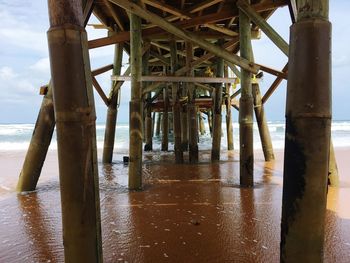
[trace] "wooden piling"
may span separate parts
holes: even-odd
[[[117,85],[117,81],[112,81],[112,84],[109,99],[109,104],[107,110],[106,129],[105,127],[104,144],[102,162],[110,164],[112,162],[115,138],[115,133],[117,121],[118,105],[119,97],[120,93],[120,89]],[[121,73],[123,52],[123,47],[124,47],[123,43],[115,44],[114,52],[113,71],[113,75],[120,75]],[[110,30],[109,35],[113,35],[116,33],[111,31]]]
[[[34,191],[40,176],[41,172],[47,153],[52,137],[55,125],[54,107],[52,97],[52,86],[53,85],[49,84],[48,90],[42,101],[41,107],[38,116],[27,153],[25,159],[19,178],[16,188],[18,192],[27,191]]]
[[[169,99],[169,110],[172,112],[169,112],[168,120],[169,124],[168,122],[169,128],[169,134],[172,134],[172,136],[174,131],[173,122],[173,115],[172,108],[170,104],[170,98]],[[169,85],[170,90],[171,88],[171,86],[173,85]],[[169,94],[167,95],[170,97]]]
[[[190,163],[198,163],[198,135],[197,108],[195,105],[196,92],[193,83],[187,83],[188,97],[188,103],[187,107],[188,115],[187,120],[188,118],[188,123],[189,149],[189,159]],[[186,42],[186,66],[190,69],[187,73],[187,76],[194,76],[194,71],[191,65],[193,58],[193,47],[191,42]]]
[[[156,112],[152,112],[152,129],[151,134],[153,140],[155,127],[156,119]]]
[[[129,14],[130,20],[130,49],[131,53],[130,56],[131,78],[131,99],[129,108],[130,112],[129,127],[130,131],[129,148],[129,189],[134,190],[138,190],[142,188],[142,141],[143,137],[142,130],[143,125],[142,122],[143,119],[142,114],[142,84],[141,80],[142,70],[142,46],[141,23],[141,18],[131,13]],[[134,2],[138,2],[138,0],[134,0]]]
[[[297,22],[291,26],[290,35],[290,50],[287,92],[285,148],[282,211],[280,258],[281,262],[323,262],[325,217],[326,212],[328,168],[328,164],[330,148],[331,120],[331,25],[328,19],[328,0],[304,0],[298,2],[298,15]]]
[[[337,164],[335,156],[334,148],[332,140],[330,142],[330,149],[329,164],[328,181],[329,181],[328,184],[333,187],[338,187],[339,185],[339,177]]]
[[[153,127],[152,122],[152,116],[151,97],[151,93],[150,91],[147,95],[146,93],[146,97],[145,104],[146,102],[145,109],[145,141],[144,150],[147,151],[152,151],[153,149],[152,128]],[[143,75],[149,75],[149,68],[148,63],[150,55],[150,50],[148,49],[144,54],[142,60],[143,70]],[[147,83],[145,81],[143,84],[145,89],[147,87]]]
[[[213,119],[212,117],[213,113],[212,115],[212,111],[210,108],[207,112],[208,120],[208,124],[211,137],[212,137],[213,131],[213,123],[212,119]]]
[[[160,112],[157,113],[156,128],[155,135],[158,136],[160,136],[161,125],[162,113]]]
[[[168,151],[168,145],[169,127],[169,113],[168,115],[169,107],[169,101],[168,86],[166,85],[163,90],[164,112],[163,110],[162,117],[162,137],[161,150],[164,151]]]
[[[182,106],[181,113],[181,130],[182,150],[184,151],[188,151],[188,117],[187,104],[185,104]],[[187,97],[188,95],[187,85],[183,84],[182,87],[181,91],[182,93],[182,97]],[[187,62],[185,61],[184,61],[185,63]]]
[[[273,149],[272,143],[265,113],[264,108],[264,106],[262,102],[262,98],[260,90],[259,85],[258,83],[253,83],[252,86],[252,90],[254,107],[255,115],[258,126],[264,157],[267,162],[275,159]]]
[[[184,151],[188,151],[188,124],[187,115],[188,117],[187,109],[187,105],[185,105],[182,107],[181,114],[181,130],[182,150]]]
[[[176,163],[183,163],[183,155],[181,135],[181,105],[179,100],[180,98],[180,93],[179,84],[177,83],[173,83],[172,86],[172,99],[173,103],[172,107],[173,117],[174,142],[175,159]],[[171,66],[171,75],[174,75],[179,66],[178,63],[177,52],[176,41],[171,39],[170,44]]]
[[[50,28],[47,34],[49,47],[55,114],[57,130],[58,153],[61,199],[64,253],[65,262],[103,262],[102,251],[100,216],[98,175],[96,144],[95,111],[89,57],[87,46],[87,36],[83,26],[82,2],[78,0],[48,0]]]
[[[253,104],[251,80],[251,73],[245,69],[241,67],[241,89],[240,108],[239,115],[240,147],[240,185],[244,187],[252,187],[254,182],[253,181],[254,157],[253,150]],[[239,13],[239,26],[240,48],[240,53],[242,57],[250,61],[252,60],[251,33],[250,22],[249,16],[247,16],[240,10]]]
[[[221,116],[222,108],[222,94],[223,90],[222,83],[219,83],[215,85],[214,98],[214,103],[213,112],[214,116],[213,129],[212,148],[211,153],[211,160],[214,161],[219,161],[220,159],[220,155],[222,128],[222,114]],[[224,60],[221,58],[217,58],[217,69],[216,76],[219,77],[223,77],[224,75]]]
[[[226,116],[226,124],[227,144],[227,149],[230,150],[234,150],[233,131],[232,116],[231,111],[231,107],[230,88],[230,84],[226,84],[225,87],[225,96]],[[229,66],[225,65],[224,72],[224,77],[228,78],[228,67]]]

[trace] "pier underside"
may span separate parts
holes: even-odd
[[[326,214],[327,192],[327,180],[334,186],[337,180],[335,160],[330,138],[331,130],[331,24],[328,19],[329,1],[248,0],[169,1],[147,0],[48,0],[50,28],[47,32],[52,82],[43,91],[44,99],[17,187],[21,212],[25,225],[39,194],[23,195],[23,192],[35,190],[55,125],[57,134],[64,256],[65,262],[111,262],[117,259],[138,262],[158,262],[162,260],[209,262],[215,261],[256,262],[323,262],[324,241],[329,242],[326,229],[333,225],[324,221],[332,215]],[[287,82],[286,118],[283,181],[281,168],[278,173],[268,166],[275,160],[264,104],[284,78]],[[117,116],[120,103],[122,84],[130,80],[129,123],[129,149],[124,155],[128,164],[116,163],[113,154],[121,154],[115,146]],[[283,69],[277,70],[255,61],[252,40],[261,38],[262,31],[284,55],[287,63]],[[102,162],[103,166],[98,164],[96,137],[96,117],[93,87],[108,108]],[[266,21],[276,10],[288,6],[290,16],[290,40],[288,44]],[[89,50],[114,44],[114,63],[94,70],[90,68]],[[231,108],[239,111],[239,153],[222,155],[223,120],[226,120],[227,150],[234,150]],[[208,121],[212,144],[209,153],[199,147],[200,135],[205,134],[204,115]],[[87,25],[108,31],[108,36],[96,39],[88,39],[85,29]],[[112,70],[109,97],[95,77]],[[258,126],[263,156],[254,157],[254,120]],[[276,79],[267,91],[262,94],[259,84],[264,73],[273,75]],[[161,129],[161,152],[153,151],[153,138],[160,137]],[[57,208],[56,218],[60,218],[57,191],[55,191],[51,206]],[[129,67],[122,73],[124,53],[129,55]],[[87,24],[91,13],[101,22],[96,25]],[[39,225],[43,230],[52,224],[51,219]],[[46,209],[35,216],[46,220]],[[173,137],[174,152],[168,151]],[[24,233],[32,233],[28,225]],[[45,193],[53,194],[49,186]],[[52,230],[58,233],[57,224]],[[51,250],[46,246],[41,252]],[[62,247],[58,245],[60,258]]]

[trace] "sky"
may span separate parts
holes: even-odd
[[[46,33],[49,27],[47,5],[47,0],[37,0],[33,1],[21,0],[0,0],[0,123],[35,123],[42,99],[39,93],[40,86],[47,84],[50,78],[50,69]],[[332,52],[333,120],[349,120],[350,107],[348,101],[350,97],[350,85],[346,75],[350,73],[350,48],[348,47],[350,38],[350,20],[348,19],[350,7],[350,1],[342,0],[330,1],[330,18],[333,29]],[[256,62],[281,70],[287,61],[287,57],[263,34],[261,39],[253,41],[253,49]],[[285,108],[286,81],[283,82],[265,105],[266,112],[268,120],[284,120]],[[289,28],[291,24],[288,8],[284,7],[277,10],[268,21],[273,28],[289,43]],[[113,46],[90,50],[91,69],[94,69],[112,63],[113,59]],[[130,99],[130,86],[127,82],[122,88],[122,97],[118,117],[118,122],[128,122],[128,103]],[[106,114],[106,106],[95,92],[97,122],[101,123],[105,122]],[[87,27],[88,39],[94,39],[106,36],[108,31]],[[108,95],[110,87],[110,72],[97,77],[99,82]],[[266,73],[260,85],[263,93],[269,88],[275,77]],[[123,63],[125,69],[129,65],[125,55]],[[92,17],[89,23],[97,23],[96,18]],[[234,121],[238,119],[238,113],[234,112]]]

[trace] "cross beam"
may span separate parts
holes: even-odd
[[[231,53],[226,50],[207,41],[199,36],[194,35],[187,31],[177,27],[164,19],[144,9],[138,5],[131,2],[127,0],[109,0],[112,2],[123,8],[128,11],[140,17],[149,21],[163,29],[183,39],[191,42],[198,45],[202,48],[216,55],[249,71],[256,74],[260,68],[251,62],[237,55]]]
[[[140,81],[145,82],[174,82],[195,83],[234,83],[236,80],[236,78],[232,78],[210,77],[198,77],[176,76],[141,76]],[[112,76],[111,79],[113,81],[131,81],[131,77],[127,76]]]

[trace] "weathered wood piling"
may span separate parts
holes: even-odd
[[[252,87],[251,83],[252,73],[241,67],[241,87],[240,108],[239,112],[240,152],[240,184],[244,187],[252,187],[253,185],[254,154],[253,149],[253,106]],[[240,10],[239,13],[239,26],[240,48],[241,57],[251,61],[252,58],[250,19],[246,14]]]
[[[162,114],[162,135],[161,150],[164,151],[168,151],[169,137],[169,112],[168,114],[169,108],[169,92],[168,87],[166,84],[164,88],[163,87],[163,92],[164,110]]]
[[[130,113],[129,126],[130,131],[129,146],[129,189],[138,190],[142,188],[142,145],[143,141],[142,126],[143,115],[142,104],[142,84],[141,80],[142,70],[142,51],[141,18],[130,12],[130,49],[131,53],[130,56],[131,78],[131,100],[129,104]],[[139,2],[138,0],[134,0],[134,2]]]
[[[192,82],[187,84],[188,98],[188,102],[187,106],[188,118],[187,116],[188,123],[187,128],[188,126],[189,149],[189,159],[190,163],[198,163],[198,136],[197,107],[195,106],[196,92],[195,87]],[[194,71],[191,65],[193,58],[193,46],[191,42],[186,42],[186,65],[188,69],[187,76],[192,77],[194,76]]]
[[[109,104],[107,108],[107,115],[105,131],[104,140],[104,144],[102,162],[105,163],[111,163],[113,158],[113,154],[115,138],[115,133],[116,129],[118,108],[118,103],[120,99],[120,87],[118,86],[116,81],[112,81],[111,91],[109,97]],[[113,71],[113,75],[120,75],[122,66],[123,51],[123,47],[124,47],[123,43],[119,43],[115,45],[114,54]],[[113,31],[110,31],[109,35],[114,35]]]
[[[221,142],[222,126],[222,114],[221,116],[222,108],[222,94],[223,90],[222,83],[219,83],[215,85],[214,96],[214,102],[213,113],[214,117],[213,124],[213,132],[212,143],[211,160],[214,161],[219,161],[220,159]],[[217,66],[216,72],[216,76],[219,77],[223,77],[224,75],[224,61],[222,58],[218,58],[216,68]],[[219,45],[222,45],[222,41],[219,41]]]
[[[230,88],[230,84],[226,84],[225,87],[225,95],[224,100],[226,112],[226,125],[227,145],[227,150],[234,150],[233,131],[232,116],[231,111],[231,107]],[[228,67],[229,66],[225,65],[224,71],[224,75],[227,79],[228,75]]]
[[[180,97],[181,91],[178,83],[172,83],[172,104],[173,120],[174,140],[175,162],[178,163],[183,163],[183,151],[181,135],[182,135],[181,130],[181,110]],[[175,75],[175,73],[179,66],[178,61],[176,41],[171,39],[170,44],[171,67],[171,75]]]
[[[290,35],[290,43],[286,116],[286,130],[284,168],[281,234],[281,250],[280,254],[281,262],[323,262],[323,251],[328,171],[331,123],[331,25],[328,19],[328,0],[317,1],[313,0],[298,1],[298,11],[297,22],[291,26]]]
[[[160,135],[161,125],[162,113],[159,112],[157,115],[156,126],[156,130],[155,135],[158,136]]]
[[[145,140],[144,150],[147,151],[152,151],[153,149],[153,126],[152,115],[151,100],[152,96],[150,91],[149,93],[145,95],[146,99],[145,100]],[[142,69],[143,75],[149,75],[149,66],[150,50],[148,49],[144,54],[142,59],[143,71]],[[147,82],[143,83],[143,88],[147,87]]]
[[[258,83],[253,83],[252,85],[252,89],[254,108],[255,115],[258,127],[265,161],[271,161],[275,159],[272,144],[271,138],[264,109],[264,106],[262,102],[262,98],[260,90],[259,85]]]
[[[30,143],[21,172],[19,178],[17,185],[17,192],[28,191],[34,191],[40,176],[41,172],[52,137],[55,125],[54,107],[52,97],[52,85],[50,82],[47,92],[44,96],[36,122],[35,126]]]
[[[64,253],[66,262],[102,262],[102,252],[98,174],[97,162],[95,120],[96,118],[94,104],[89,56],[87,48],[87,37],[83,24],[82,2],[75,0],[48,0],[50,28],[47,34],[48,38],[51,68],[58,147],[59,169],[63,228]]]

